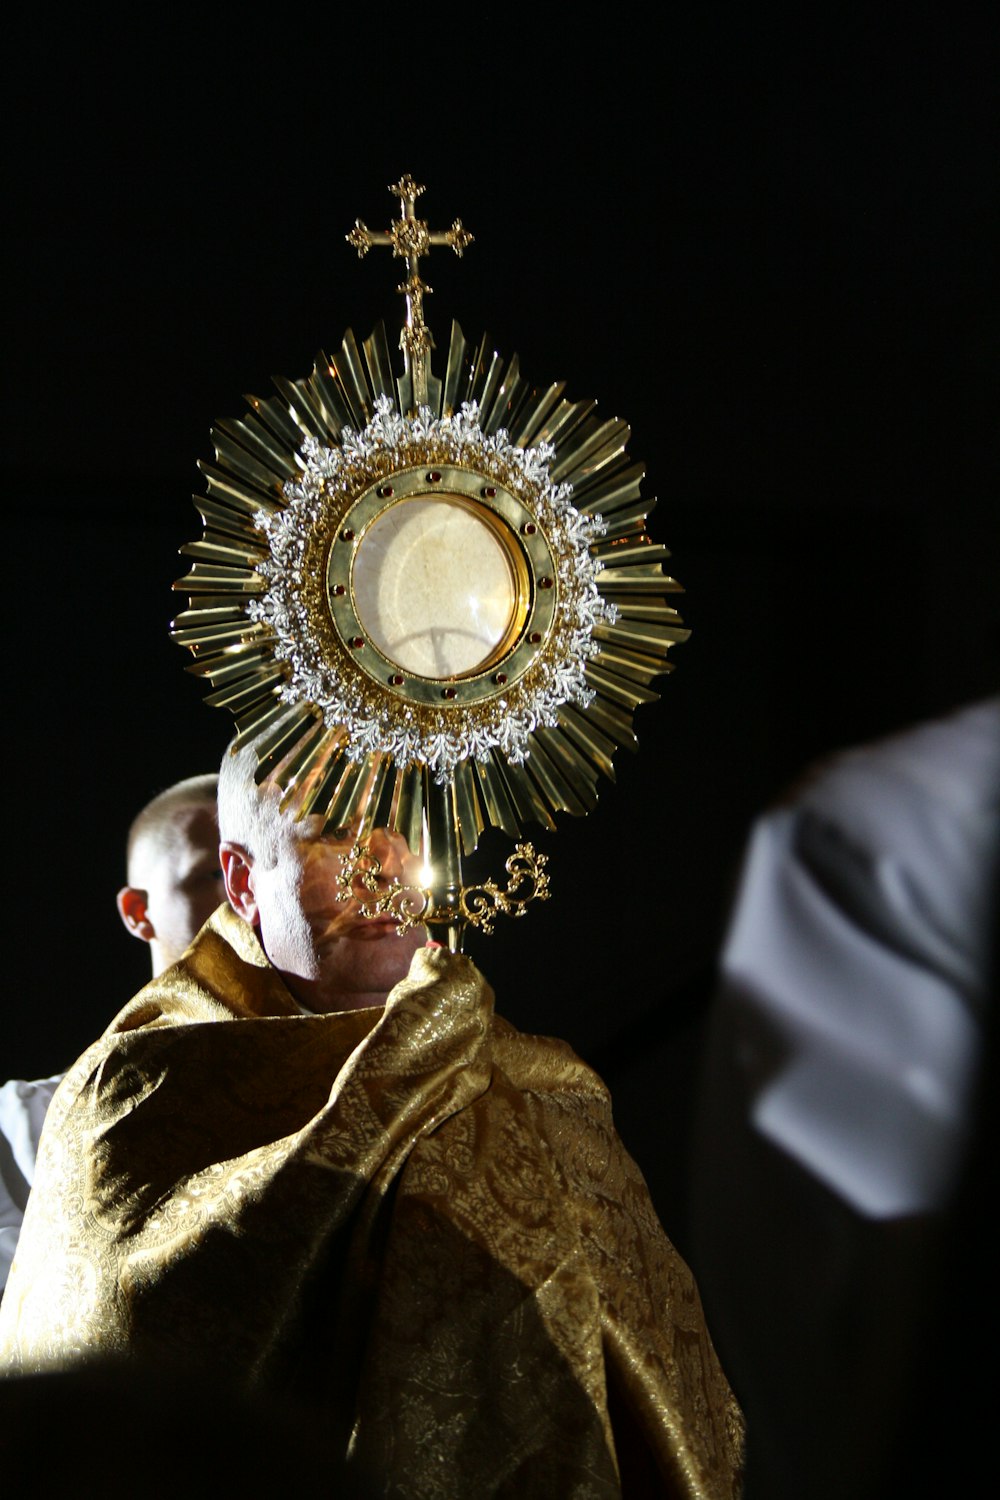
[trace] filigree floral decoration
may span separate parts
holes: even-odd
[[[254,520],[269,542],[269,554],[259,567],[269,587],[247,607],[250,618],[271,628],[275,658],[288,662],[290,672],[278,695],[287,703],[308,702],[318,707],[327,726],[346,729],[345,753],[355,761],[373,754],[391,755],[397,766],[427,765],[441,782],[467,757],[485,761],[498,750],[513,764],[521,764],[530,753],[529,736],[540,726],[554,727],[565,703],[587,708],[595,696],[584,675],[587,662],[599,650],[592,633],[599,624],[615,622],[618,610],[597,591],[601,564],[591,553],[591,544],[605,533],[603,519],[582,514],[572,505],[572,484],[553,482],[549,469],[556,449],[546,441],[529,450],[512,444],[504,428],[488,436],[481,429],[477,404],[467,401],[455,415],[436,417],[425,407],[413,418],[401,415],[387,396],[376,401],[375,416],[359,434],[347,427],[337,448],[307,437],[301,451],[302,477],[284,484],[285,510],[258,513]],[[399,700],[358,667],[347,649],[332,650],[329,633],[318,629],[315,581],[329,536],[360,491],[383,475],[444,461],[470,468],[483,478],[505,484],[520,499],[546,533],[557,564],[561,606],[551,634],[534,665],[506,691],[482,703],[427,712],[402,710]]]
[[[418,850],[428,813],[445,795],[465,853],[472,853],[485,826],[493,825],[518,840],[527,821],[553,828],[555,812],[583,815],[596,804],[598,776],[613,776],[616,749],[635,744],[632,722],[637,705],[654,700],[653,680],[670,669],[668,650],[688,635],[668,596],[679,590],[660,565],[670,554],[645,533],[652,502],[641,495],[642,467],[627,455],[628,424],[594,415],[595,402],[564,400],[562,385],[533,386],[483,340],[470,345],[455,324],[442,379],[427,378],[428,403],[412,409],[408,376],[393,375],[393,355],[381,326],[360,346],[349,332],[333,359],[321,353],[312,375],[294,382],[276,379],[277,397],[251,399],[247,414],[214,427],[215,463],[203,465],[208,493],[196,498],[205,533],[182,549],[192,564],[175,586],[191,596],[175,623],[174,638],[194,653],[190,670],[210,684],[209,702],[233,712],[240,742],[254,742],[259,758],[258,778],[274,778],[301,812],[320,813],[332,827],[353,820],[396,829]],[[495,485],[539,535],[523,547],[534,613],[522,629],[514,618],[509,655],[455,678],[396,688],[372,641],[355,652],[331,601],[335,546],[382,485],[404,487],[416,464],[469,474],[488,491]],[[531,547],[544,538],[549,578],[541,577]]]

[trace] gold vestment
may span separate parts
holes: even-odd
[[[281,1390],[324,1414],[367,1492],[397,1497],[538,1496],[549,1500],[645,1493],[729,1500],[739,1489],[740,1416],[714,1356],[691,1275],[661,1232],[641,1175],[619,1143],[602,1082],[562,1042],[523,1035],[493,1014],[491,990],[468,958],[422,949],[382,1010],[303,1015],[249,928],[227,908],[220,908],[182,961],[139,993],[71,1070],[51,1105],[15,1263],[0,1312],[0,1358],[11,1372],[45,1369],[101,1354],[225,1373],[249,1386]]]

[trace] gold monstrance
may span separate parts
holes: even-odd
[[[358,221],[346,239],[361,255],[381,244],[406,263],[403,374],[396,377],[383,325],[359,346],[349,330],[335,358],[319,354],[312,375],[294,382],[276,378],[277,397],[249,399],[248,414],[213,428],[216,463],[202,465],[208,493],[195,498],[205,534],[182,549],[193,561],[175,587],[191,595],[172,632],[196,657],[189,670],[212,684],[208,702],[232,710],[240,744],[256,746],[259,782],[274,780],[297,815],[322,814],[326,827],[358,830],[341,882],[369,914],[391,911],[403,927],[419,922],[457,951],[468,923],[489,931],[498,911],[521,916],[528,901],[548,895],[545,857],[520,840],[527,821],[554,829],[557,810],[584,815],[596,804],[598,774],[614,777],[612,754],[634,740],[632,721],[637,704],[655,700],[652,679],[669,670],[668,649],[688,635],[667,597],[680,589],[660,566],[669,554],[645,534],[651,503],[639,494],[644,468],[627,457],[628,424],[595,417],[595,401],[567,401],[563,382],[536,388],[489,347],[487,335],[473,346],[453,322],[444,379],[433,376],[420,261],[437,244],[461,254],[473,240],[457,218],[448,231],[432,232],[414,210],[423,188],[406,175],[389,190],[400,200],[400,216],[382,233]],[[376,826],[396,830],[423,859],[428,881],[421,889],[384,883],[366,842]],[[461,860],[490,824],[516,840],[506,885],[463,886]]]

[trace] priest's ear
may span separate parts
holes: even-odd
[[[221,842],[219,856],[228,900],[235,912],[251,925],[257,925],[258,911],[252,883],[252,857],[243,846],[230,842]]]
[[[126,885],[117,893],[116,902],[120,917],[127,930],[134,936],[147,943],[153,940],[156,935],[148,914],[148,894],[146,890]]]

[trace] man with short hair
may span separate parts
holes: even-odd
[[[153,798],[137,815],[129,830],[127,846],[127,883],[118,893],[117,906],[124,925],[135,936],[149,944],[153,978],[175,963],[224,897],[218,847],[217,774],[213,773],[182,779]]]
[[[127,884],[117,895],[118,910],[127,929],[149,945],[153,978],[174,964],[224,896],[218,853],[218,829],[216,807],[217,775],[213,773],[184,779],[154,797],[137,815],[129,830],[127,846]],[[14,1079],[0,1086],[0,1293],[6,1284],[34,1174],[39,1139],[48,1107],[62,1077],[62,1073],[40,1080]]]
[[[274,786],[255,787],[253,750],[226,757],[219,784],[221,855],[229,904],[216,912],[181,961],[139,993],[72,1070],[53,1107],[18,1261],[0,1319],[0,1347],[9,1370],[46,1368],[98,1353],[210,1372],[244,1387],[270,1389],[313,1411],[355,1493],[610,1497],[643,1494],[729,1500],[738,1490],[740,1419],[710,1345],[692,1279],[659,1227],[640,1174],[619,1144],[605,1087],[563,1042],[521,1035],[492,1012],[492,992],[470,961],[361,913],[336,884],[354,827],[325,833],[320,819],[295,820]],[[401,838],[376,829],[370,839],[385,880],[407,878],[409,856]]]

